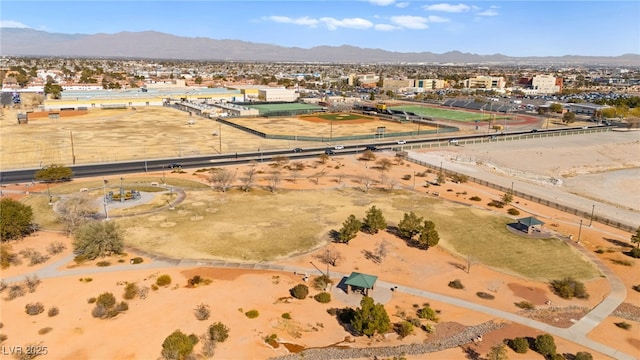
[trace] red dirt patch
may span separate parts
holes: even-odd
[[[514,283],[509,283],[508,286],[511,291],[518,297],[522,298],[530,302],[535,305],[544,305],[549,299],[544,289],[533,287],[524,286],[520,284]]]
[[[366,118],[362,118],[349,120],[337,120],[341,124],[347,124],[345,125],[354,124],[360,124],[374,122],[380,119],[374,118]],[[333,121],[325,119],[315,116],[298,116],[299,119],[315,123],[321,123],[328,124],[332,122]]]

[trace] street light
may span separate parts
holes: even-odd
[[[592,225],[593,220],[594,216],[595,204],[593,204],[592,207],[592,211],[589,225],[587,226],[591,227]]]
[[[124,202],[124,194],[123,181],[123,177],[121,177],[120,180],[120,201],[123,202]]]
[[[581,231],[582,226],[583,222],[582,218],[580,221],[579,230],[578,236],[577,243],[580,243]]]

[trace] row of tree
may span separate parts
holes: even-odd
[[[414,212],[404,213],[403,219],[397,224],[397,234],[413,246],[424,249],[437,245],[439,241],[439,235],[435,228],[435,223],[422,217],[418,217]],[[367,210],[364,218],[362,221],[358,219],[352,213],[345,221],[341,229],[337,231],[337,242],[346,243],[356,237],[361,230],[371,234],[375,234],[382,230],[387,229],[388,225],[382,211],[374,206]]]

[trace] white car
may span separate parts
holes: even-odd
[[[399,145],[403,145],[406,144],[406,141],[404,140],[401,140],[397,141],[398,146]]]
[[[335,150],[340,150],[344,149],[344,146],[340,145],[337,145],[335,146],[334,147]]]

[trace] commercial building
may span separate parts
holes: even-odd
[[[258,90],[258,98],[260,101],[275,102],[294,102],[298,100],[299,95],[296,91],[292,89],[278,88],[262,88]]]
[[[481,89],[485,89],[489,90],[494,89],[503,89],[505,86],[505,79],[502,77],[482,76],[478,76],[464,80],[464,87],[466,88]]]

